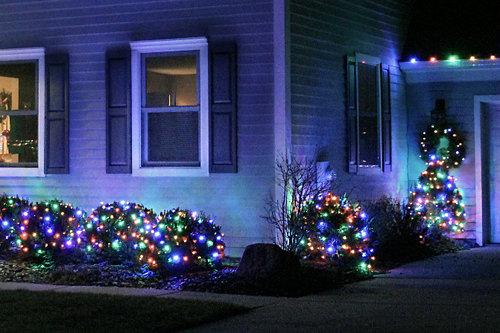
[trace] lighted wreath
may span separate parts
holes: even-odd
[[[426,162],[426,164],[435,163],[441,165],[445,168],[458,168],[461,164],[465,157],[465,152],[464,137],[453,130],[451,126],[444,125],[440,126],[436,125],[430,125],[426,131],[422,133],[420,144],[420,158]]]

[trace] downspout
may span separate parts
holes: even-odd
[[[291,150],[291,89],[290,78],[291,74],[290,65],[290,0],[273,0],[274,20],[273,34],[274,42],[274,122],[274,159],[273,168],[277,160],[282,160],[285,156],[290,157]],[[275,169],[274,186],[274,194],[276,200],[282,196],[282,191],[278,185],[277,181],[278,171]],[[278,236],[277,230],[273,230],[275,237]],[[279,245],[280,240],[276,240]]]

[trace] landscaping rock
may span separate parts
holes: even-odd
[[[237,276],[273,286],[292,287],[296,285],[300,280],[302,271],[300,262],[297,256],[292,252],[283,250],[278,246],[274,244],[258,243],[247,246],[236,271]]]

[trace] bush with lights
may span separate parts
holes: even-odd
[[[371,267],[372,261],[375,259],[373,255],[374,250],[369,246],[370,240],[368,226],[368,216],[363,212],[358,204],[354,203],[345,195],[341,197],[330,194],[321,197],[317,201],[306,203],[310,206],[309,213],[304,219],[304,225],[308,232],[307,239],[301,240],[298,252],[306,259],[324,260],[337,263],[348,268],[367,272]]]
[[[70,205],[56,199],[44,202],[34,204],[30,203],[26,200],[15,197],[11,197],[3,196],[0,200],[3,207],[1,215],[2,225],[2,234],[4,233],[2,248],[2,252],[15,253],[24,258],[38,258],[45,259],[63,256],[63,252],[70,252],[79,246],[81,239],[79,235],[81,233],[80,228],[81,224],[84,220],[83,212],[79,209],[75,209]]]
[[[154,268],[158,266],[157,259],[157,251],[153,240],[156,224],[156,217],[152,210],[148,209],[141,205],[122,201],[106,204],[102,203],[98,208],[94,209],[82,231],[85,238],[85,251],[95,260],[109,260],[118,262],[127,261],[136,262],[140,264],[147,264]]]
[[[223,235],[220,231],[220,227],[215,225],[210,217],[205,216],[203,213],[191,212],[187,210],[175,209],[161,213],[158,218],[158,222],[159,230],[166,230],[168,233],[168,243],[160,244],[162,251],[160,254],[164,262],[170,265],[196,263],[200,264],[204,262],[208,265],[211,263],[219,263],[224,255],[225,245],[223,241]]]
[[[0,254],[16,254],[22,257],[51,259],[72,252],[84,253],[92,262],[108,261],[112,263],[133,262],[152,270],[191,266],[203,262],[209,265],[218,263],[223,258],[225,246],[220,228],[214,224],[212,219],[202,214],[185,210],[175,209],[157,215],[150,209],[138,204],[126,202],[103,203],[88,216],[84,212],[58,200],[51,200],[34,204],[20,198],[3,196],[0,200],[0,204],[2,208],[0,222]]]
[[[16,237],[21,230],[18,228],[22,226],[22,213],[30,210],[30,204],[28,200],[17,197],[11,197],[4,195],[0,198],[0,205],[1,209],[0,216],[0,254],[5,253],[10,250],[15,243]]]
[[[215,264],[223,258],[225,246],[219,227],[213,224],[213,220],[201,214],[178,209],[173,209],[157,215],[151,210],[141,205],[122,201],[102,205],[93,211],[82,233],[87,241],[85,248],[88,253],[102,259],[109,258],[119,261],[131,261],[141,265],[147,265],[151,270],[164,269],[170,269],[201,264],[203,260],[208,264]]]
[[[420,143],[421,151],[420,157],[426,162],[427,168],[420,176],[415,189],[410,196],[410,206],[414,214],[421,216],[425,221],[429,229],[428,235],[439,235],[452,232],[457,233],[462,233],[466,224],[465,219],[466,215],[461,193],[454,181],[454,177],[449,174],[450,169],[458,168],[461,164],[465,157],[465,148],[463,136],[454,131],[451,126],[441,125],[430,125],[422,135]]]
[[[52,200],[31,204],[29,208],[21,213],[22,220],[22,224],[19,228],[19,233],[16,238],[16,244],[22,251],[32,255],[44,257],[47,255],[51,256],[55,255],[58,256],[65,252],[70,252],[79,248],[81,241],[81,227],[85,222],[85,217],[83,211],[61,201],[56,199]]]

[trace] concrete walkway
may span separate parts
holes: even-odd
[[[241,316],[231,318],[183,332],[211,332],[254,333],[305,332],[379,332],[383,333],[396,332],[444,332],[448,333],[463,332],[500,332],[500,247],[491,246],[445,255],[406,265],[370,280],[349,285],[337,290],[330,291],[295,299],[280,298]]]
[[[489,246],[451,254],[448,254],[403,266],[383,275],[378,275],[375,279],[345,286],[339,289],[298,298],[282,298],[171,291],[167,290],[75,286],[61,286],[15,283],[0,283],[0,289],[51,290],[57,292],[84,292],[100,294],[113,294],[176,298],[228,302],[247,306],[254,309],[248,313],[182,332],[226,332],[237,333],[270,332],[274,333],[285,332],[426,332],[500,332],[500,247]]]

